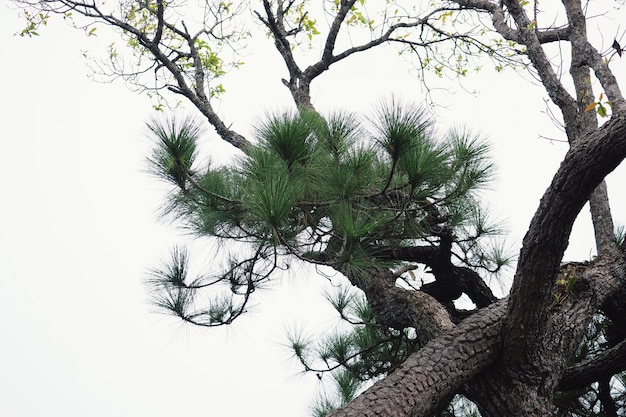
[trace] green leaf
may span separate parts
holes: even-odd
[[[448,142],[451,143],[451,149],[453,160],[451,165],[452,171],[457,173],[456,180],[453,184],[457,189],[454,193],[461,195],[472,191],[476,191],[490,182],[493,178],[495,174],[495,167],[490,156],[491,146],[486,140],[477,134],[469,130],[453,129],[448,136]]]
[[[335,227],[343,232],[349,244],[358,242],[362,239],[373,236],[378,227],[382,224],[387,217],[382,213],[378,213],[364,209],[359,209],[352,207],[349,203],[345,201],[334,206],[332,210],[331,219]]]
[[[346,404],[351,401],[355,398],[362,384],[362,381],[356,378],[353,373],[343,369],[341,371],[333,374],[333,378],[342,403]]]

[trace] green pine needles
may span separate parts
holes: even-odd
[[[147,125],[155,139],[155,147],[149,161],[152,172],[173,186],[163,209],[164,213],[198,236],[210,236],[246,244],[215,276],[188,277],[182,264],[188,260],[179,253],[170,260],[179,268],[161,268],[151,276],[158,305],[188,321],[205,326],[229,324],[243,312],[252,292],[288,257],[333,268],[348,276],[365,278],[372,267],[399,267],[405,263],[393,255],[398,249],[423,244],[431,244],[444,236],[456,241],[459,259],[495,271],[508,259],[488,245],[481,245],[481,237],[497,234],[498,229],[486,225],[476,197],[479,190],[489,183],[494,171],[487,142],[473,134],[457,129],[440,136],[436,135],[431,122],[422,108],[392,100],[382,105],[368,123],[351,113],[335,113],[325,118],[314,112],[286,113],[267,117],[255,130],[256,143],[227,167],[197,166],[198,140],[203,133],[199,123],[189,118],[164,122],[153,120]],[[221,285],[215,305],[198,307],[196,293]],[[175,279],[169,271],[178,271]]]
[[[342,286],[335,293],[326,293],[326,298],[338,313],[345,325],[337,327],[324,338],[308,339],[299,333],[293,332],[288,335],[291,349],[306,371],[315,373],[319,379],[325,381],[328,389],[320,392],[311,406],[312,415],[321,417],[336,408],[343,406],[352,400],[365,388],[394,369],[399,364],[419,348],[413,328],[401,331],[378,325],[365,297],[350,287]]]
[[[488,143],[476,134],[458,128],[439,135],[423,108],[393,100],[383,103],[372,117],[362,118],[352,113],[339,112],[324,116],[308,110],[267,116],[255,129],[255,144],[246,148],[245,153],[226,166],[198,163],[198,141],[204,131],[195,119],[152,120],[148,126],[156,144],[149,160],[151,172],[172,186],[162,213],[196,236],[217,238],[226,250],[227,260],[213,264],[211,273],[191,274],[187,250],[175,248],[170,260],[153,270],[149,280],[157,307],[188,322],[207,327],[227,325],[246,312],[253,293],[278,270],[288,269],[293,260],[333,268],[367,294],[385,270],[388,279],[403,281],[407,290],[421,289],[447,307],[454,321],[467,315],[452,304],[464,292],[478,308],[496,300],[482,278],[499,271],[512,260],[494,238],[503,232],[479,205],[479,193],[495,175]],[[327,297],[347,326],[313,343],[297,334],[290,335],[290,346],[305,370],[331,382],[333,395],[321,394],[311,411],[320,416],[352,399],[366,385],[387,374],[420,347],[418,330],[410,326],[384,326],[378,323],[365,295],[347,287]]]

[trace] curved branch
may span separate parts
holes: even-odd
[[[538,74],[547,92],[551,99],[562,111],[565,122],[566,128],[570,127],[575,129],[575,131],[579,131],[578,112],[576,101],[568,92],[562,84],[558,76],[554,71],[548,58],[537,35],[537,31],[532,30],[532,22],[521,5],[517,0],[505,0],[503,1],[517,25],[520,36],[519,42],[527,46],[527,54]]]
[[[292,79],[300,77],[301,72],[291,50],[291,46],[287,38],[287,33],[284,26],[283,17],[285,10],[283,10],[281,1],[278,2],[277,11],[275,15],[272,9],[271,4],[268,0],[263,0],[263,4],[266,16],[266,18],[262,16],[259,12],[254,12],[257,17],[270,31],[274,37],[275,45],[287,66],[289,72]]]
[[[402,22],[391,25],[386,31],[377,38],[363,44],[349,48],[334,56],[332,53],[336,39],[336,33],[334,37],[329,36],[325,44],[324,52],[320,61],[308,67],[304,72],[306,78],[310,81],[317,77],[326,70],[333,64],[347,58],[351,55],[369,50],[386,42],[394,40],[392,37],[398,30],[414,28],[425,25],[429,18],[441,12],[452,10],[459,10],[455,8],[441,7],[433,10],[424,16],[419,18],[415,18],[415,21],[409,23]],[[345,19],[345,15],[338,15],[333,22],[333,27],[338,20],[337,17]],[[441,42],[441,40],[436,40],[431,43]],[[356,3],[352,0],[351,4]],[[332,44],[328,43],[332,40]]]
[[[497,300],[492,291],[485,283],[477,272],[468,268],[452,264],[450,257],[450,248],[444,249],[437,246],[414,246],[410,247],[389,248],[380,255],[382,260],[399,260],[424,264],[431,268],[431,272],[437,281],[423,285],[422,290],[434,297],[440,302],[448,305],[464,292],[478,308],[486,307]]]
[[[165,6],[161,0],[158,4],[156,13],[157,21],[156,33],[152,39],[144,31],[113,15],[102,12],[95,2],[68,0],[44,0],[38,1],[18,0],[27,5],[57,14],[63,14],[68,11],[72,11],[85,17],[91,18],[121,30],[130,36],[135,38],[140,45],[151,53],[158,64],[158,68],[164,67],[172,76],[176,82],[176,86],[169,86],[170,90],[185,97],[193,103],[207,119],[222,139],[245,152],[250,143],[247,139],[238,133],[229,129],[221,118],[216,113],[203,91],[203,84],[196,86],[196,91],[188,84],[183,72],[161,47],[160,41],[162,37],[163,26],[173,29],[163,18],[164,11],[160,9]],[[194,58],[196,81],[204,81],[204,75],[203,68],[196,62],[197,54]],[[180,35],[185,36],[187,40],[191,39],[190,35],[178,28],[175,32]],[[200,76],[198,71],[203,72]]]
[[[566,371],[557,387],[558,390],[568,391],[586,387],[592,383],[614,375],[622,371],[626,370],[626,338],[613,347],[601,353],[594,357],[571,366]]]
[[[531,351],[536,342],[536,337],[542,337],[551,303],[552,289],[563,254],[569,242],[569,235],[575,219],[591,193],[603,179],[610,172],[626,157],[626,115],[620,114],[615,116],[600,129],[572,145],[548,189],[544,195],[524,239],[511,292],[511,300],[507,325],[507,339],[510,355],[521,359],[528,357],[523,352]]]
[[[347,14],[357,1],[355,0],[348,0],[350,1],[341,2],[341,6],[334,19],[330,27],[329,33],[327,37],[322,55],[321,61],[328,62],[332,57],[333,52],[335,45],[341,26],[346,18]]]
[[[592,68],[612,106],[613,111],[626,111],[626,103],[620,89],[619,84],[613,73],[610,69],[604,57],[585,39],[581,44],[582,51],[582,55],[586,57],[586,63]]]
[[[423,345],[444,332],[450,330],[454,326],[447,311],[436,299],[422,291],[412,291],[403,289],[396,286],[396,278],[392,271],[385,269],[373,269],[367,276],[359,277],[340,270],[351,282],[365,293],[369,305],[376,318],[378,324],[396,329],[415,328],[419,343]]]
[[[391,374],[377,383],[346,406],[331,413],[327,417],[358,417],[399,416],[426,416],[433,415],[453,393],[494,360],[500,347],[500,332],[506,307],[506,300],[502,300],[468,318],[456,327],[433,341],[411,356]],[[389,401],[390,397],[397,401]]]
[[[505,39],[519,43],[523,43],[522,29],[515,29],[509,26],[506,19],[502,1],[498,3],[487,0],[452,0],[457,4],[467,9],[486,12],[491,15],[492,23],[496,31]],[[538,41],[542,44],[561,41],[569,39],[569,26],[564,27],[544,29],[534,31],[537,37]]]

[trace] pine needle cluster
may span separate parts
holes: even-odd
[[[217,273],[191,275],[187,250],[175,247],[170,260],[154,270],[150,278],[155,306],[188,322],[207,327],[227,325],[246,312],[253,294],[276,270],[288,268],[293,260],[331,268],[343,274],[353,284],[361,288],[381,268],[392,272],[407,290],[424,290],[448,308],[453,319],[461,320],[468,311],[458,310],[453,302],[464,292],[478,308],[496,300],[482,277],[497,273],[512,260],[493,237],[503,234],[500,226],[492,221],[479,202],[480,193],[494,177],[495,170],[488,142],[472,132],[457,128],[439,135],[424,108],[392,100],[381,104],[372,116],[365,118],[342,111],[325,116],[306,110],[269,115],[254,129],[255,142],[228,166],[198,163],[198,142],[203,132],[197,120],[150,121],[149,128],[156,141],[150,161],[151,171],[171,186],[163,213],[195,235],[237,244]],[[347,326],[314,343],[298,334],[290,334],[290,347],[304,369],[331,383],[331,390],[321,394],[312,408],[313,414],[320,416],[354,398],[367,385],[391,372],[421,346],[415,328],[378,324],[364,294],[346,287],[327,297]]]
[[[392,254],[403,248],[434,244],[445,238],[455,242],[458,260],[493,271],[499,270],[509,259],[482,239],[500,232],[499,228],[488,225],[477,199],[478,192],[488,184],[495,172],[488,143],[475,134],[457,129],[438,136],[425,111],[420,107],[392,100],[381,105],[375,115],[366,121],[354,114],[338,112],[322,118],[318,113],[304,111],[271,115],[255,128],[256,143],[229,166],[197,165],[198,141],[204,131],[194,119],[149,122],[148,126],[155,140],[153,154],[149,159],[151,171],[172,186],[162,211],[196,235],[241,242],[246,248],[218,276],[184,277],[186,258],[175,254],[172,259],[173,266],[156,271],[151,281],[156,291],[158,305],[193,323],[212,326],[230,323],[243,312],[251,294],[287,256],[311,263],[327,265],[345,274],[366,276],[370,267],[398,267],[404,263]],[[196,292],[224,283],[231,293],[215,298],[220,302],[208,308],[196,306]],[[169,272],[177,270],[176,278]]]

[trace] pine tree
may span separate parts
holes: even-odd
[[[291,346],[306,370],[321,374],[331,372],[342,401],[320,400],[316,413],[347,403],[368,383],[387,374],[432,337],[429,327],[415,328],[415,320],[404,313],[396,314],[403,305],[383,301],[377,288],[380,284],[417,294],[419,288],[446,306],[449,314],[459,322],[474,306],[483,307],[497,300],[483,278],[496,276],[510,260],[493,239],[502,229],[490,223],[477,197],[495,173],[487,141],[470,132],[455,128],[439,137],[424,109],[392,100],[379,106],[369,123],[355,114],[337,113],[324,117],[310,110],[273,115],[256,127],[256,143],[229,166],[198,165],[198,141],[203,131],[194,119],[149,122],[156,144],[150,160],[151,171],[173,186],[162,211],[195,234],[238,243],[236,251],[229,252],[227,266],[217,275],[188,276],[189,256],[183,248],[174,249],[170,262],[153,271],[151,283],[158,306],[191,323],[203,326],[227,325],[244,313],[255,290],[275,272],[296,260],[338,271],[361,291],[346,288],[328,297],[340,316],[354,327],[343,333],[337,333],[316,348],[291,334]],[[390,324],[377,325],[375,314],[398,315]],[[471,301],[464,309],[454,303],[465,292]],[[311,351],[316,350],[318,363],[310,363]]]
[[[513,260],[502,250],[502,228],[490,221],[478,198],[496,172],[486,140],[458,128],[438,136],[424,109],[392,100],[380,106],[375,115],[366,119],[350,113],[337,113],[324,117],[310,110],[272,115],[256,127],[255,144],[245,148],[245,154],[226,166],[199,163],[198,141],[204,132],[199,121],[192,119],[152,120],[148,125],[156,144],[149,160],[151,171],[172,186],[162,213],[196,235],[236,243],[220,273],[189,276],[189,253],[183,248],[174,248],[170,261],[153,270],[150,281],[156,305],[192,324],[209,327],[228,325],[245,312],[254,292],[277,271],[287,268],[294,260],[336,270],[348,279],[336,293],[325,295],[347,326],[312,342],[295,333],[288,335],[291,348],[304,369],[331,383],[326,392],[320,392],[311,407],[313,416],[321,416],[348,403],[374,382],[390,374],[411,355],[428,342],[437,333],[427,321],[421,324],[419,311],[412,311],[402,299],[425,293],[443,305],[456,324],[476,311],[497,301],[488,284]],[[560,416],[603,416],[610,410],[623,410],[625,392],[622,372],[602,382],[573,387],[562,385],[554,398]],[[616,345],[610,343],[611,321],[599,314],[570,362],[577,365],[607,352]],[[458,394],[438,411],[441,416],[480,415],[466,398]],[[563,297],[567,297],[568,273],[563,278]],[[472,303],[457,303],[464,293]]]
[[[422,73],[463,77],[486,64],[478,57],[487,56],[498,72],[509,66],[526,69],[546,89],[548,112],[561,127],[570,146],[536,210],[522,243],[509,297],[497,302],[484,280],[507,264],[499,243],[487,238],[497,232],[479,207],[477,193],[488,180],[491,170],[484,143],[466,132],[452,132],[437,139],[417,109],[388,104],[369,127],[351,115],[332,115],[322,120],[314,113],[281,114],[258,127],[256,142],[236,132],[213,105],[225,91],[221,78],[241,64],[237,52],[248,43],[247,2],[199,2],[203,17],[194,29],[179,5],[161,1],[123,2],[111,9],[107,2],[72,0],[16,0],[24,6],[27,25],[21,35],[34,36],[52,14],[61,15],[91,36],[99,23],[121,30],[127,57],[111,43],[107,51],[111,73],[158,97],[169,93],[192,104],[222,139],[246,154],[229,167],[199,167],[195,138],[199,133],[197,124],[175,121],[153,126],[162,145],[152,157],[156,171],[176,187],[164,210],[199,236],[213,236],[241,244],[219,274],[189,277],[188,254],[184,249],[174,249],[171,261],[154,271],[155,302],[186,320],[206,327],[228,324],[245,312],[254,290],[292,259],[334,269],[362,291],[382,338],[414,332],[416,351],[383,379],[331,416],[428,416],[445,409],[453,394],[462,393],[473,400],[484,416],[555,415],[555,404],[569,415],[618,414],[623,390],[619,372],[626,369],[625,351],[626,247],[616,238],[605,178],[626,158],[626,104],[615,69],[621,57],[620,22],[614,6],[568,1],[542,8],[534,1],[369,2],[352,0],[320,2],[262,0],[252,11],[264,38],[268,35],[289,75],[281,79],[298,109],[315,109],[310,86],[350,57],[395,43]],[[598,255],[589,262],[561,265],[575,219],[589,201]],[[519,118],[519,97],[506,90],[496,105],[508,108],[510,129],[530,121]],[[600,314],[608,319],[600,337],[584,339],[594,332],[592,320]],[[465,293],[477,309],[466,312],[453,303]],[[222,288],[205,297],[203,291]],[[350,352],[348,343],[337,352]],[[367,64],[355,70],[368,72]]]

